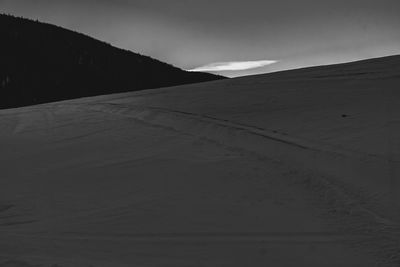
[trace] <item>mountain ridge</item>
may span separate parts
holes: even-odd
[[[2,38],[0,45],[0,55],[2,59],[0,63],[0,108],[11,108],[82,97],[131,91],[215,80],[225,78],[221,76],[205,73],[196,73],[188,72],[171,65],[149,57],[123,49],[118,48],[84,34],[63,28],[55,25],[9,15],[0,14],[0,34]]]

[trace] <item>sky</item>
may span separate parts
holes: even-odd
[[[207,71],[231,77],[264,73],[309,66],[330,64],[389,55],[400,54],[400,0],[394,0],[161,0],[0,0],[0,12],[39,20],[84,33],[117,46],[167,62],[183,69],[194,71]]]

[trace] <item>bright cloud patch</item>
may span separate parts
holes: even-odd
[[[187,71],[199,72],[208,71],[212,72],[213,71],[236,71],[247,70],[251,69],[258,68],[276,63],[278,61],[274,60],[259,60],[257,61],[245,61],[223,62],[218,62],[209,64],[202,66],[189,70]]]

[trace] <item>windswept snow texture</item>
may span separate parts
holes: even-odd
[[[400,262],[400,190],[399,179],[400,143],[400,57],[389,57],[347,64],[313,68],[192,85],[82,99],[0,111],[0,266],[199,266],[233,267],[286,266],[398,266]]]

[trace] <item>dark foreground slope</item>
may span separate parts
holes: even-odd
[[[400,266],[400,79],[399,75],[400,57],[389,57],[341,65],[322,67],[173,87],[78,99],[0,111],[0,266],[125,267],[203,266],[208,267],[321,267],[383,267]]]
[[[75,32],[51,25],[5,15],[0,15],[0,108],[8,108],[87,96],[113,93],[201,82],[223,78],[211,74],[187,72],[173,66],[139,54],[113,47],[108,44]]]

